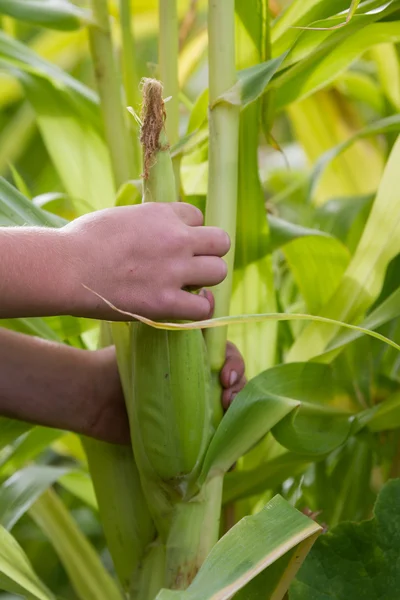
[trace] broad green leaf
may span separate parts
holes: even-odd
[[[389,158],[378,192],[367,223],[356,251],[334,295],[324,306],[320,312],[324,317],[344,319],[350,322],[359,321],[368,308],[378,296],[383,284],[385,271],[389,263],[400,251],[400,220],[395,217],[399,211],[399,200],[394,183],[397,178],[398,165],[400,158],[400,138],[398,138]],[[329,343],[337,333],[337,329],[329,326],[312,324],[304,329],[291,349],[287,359],[291,361],[308,360],[323,353]]]
[[[268,600],[282,598],[305,556],[319,534],[321,530],[320,526],[300,513],[279,496],[276,496],[256,515],[243,519],[235,526],[214,546],[193,582],[186,591],[171,591],[163,590],[157,595],[157,600],[227,600],[240,590],[261,573],[266,572],[262,582],[264,590],[263,599]],[[285,555],[288,560],[278,563]],[[296,547],[296,554],[290,553]],[[240,594],[238,598],[247,598]]]
[[[349,116],[352,110],[351,104],[344,98],[338,99],[337,95],[329,91],[321,91],[288,107],[288,113],[295,131],[296,137],[304,149],[310,163],[313,164],[333,148],[337,147],[341,142],[346,143],[365,123],[356,115]],[[374,144],[374,140],[357,139],[343,149],[345,154],[339,152],[327,166],[317,188],[313,190],[312,200],[319,205],[331,198],[375,193],[382,175],[384,164],[384,156],[382,150]],[[351,169],[347,168],[349,164],[353,165]]]
[[[254,65],[238,72],[238,82],[229,90],[217,99],[216,104],[220,102],[225,102],[229,104],[241,106],[243,108],[255,101],[264,93],[270,81],[285,59],[286,54],[267,62]]]
[[[0,0],[0,14],[4,14],[14,18],[32,23],[36,25],[62,30],[72,30],[88,24],[90,21],[90,13],[65,0]]]
[[[397,114],[377,121],[362,129],[348,139],[329,150],[320,157],[313,168],[313,169],[310,181],[310,195],[312,196],[322,174],[331,161],[338,157],[359,139],[384,133],[398,132],[400,129],[400,114]]]
[[[22,43],[0,31],[0,57],[2,70],[12,71],[13,75],[19,75],[18,70],[38,76],[46,80],[54,86],[58,90],[66,92],[77,108],[84,115],[88,121],[99,128],[101,123],[98,105],[98,97],[93,91],[53,63],[44,59],[36,53],[27,45]]]
[[[350,261],[350,254],[346,247],[339,241],[332,237],[320,235],[303,237],[287,244],[282,249],[290,269],[309,310],[312,313],[316,313],[332,295],[336,289]]]
[[[382,44],[372,48],[370,52],[377,66],[379,80],[385,94],[393,107],[398,111],[400,110],[400,70],[396,48],[393,44]]]
[[[329,405],[333,397],[332,374],[329,367],[322,365],[303,363],[288,365],[281,365],[272,368],[252,379],[239,394],[222,420],[211,442],[205,457],[201,480],[229,470],[236,460],[247,452],[270,430],[284,420],[281,429],[277,429],[277,436],[283,439],[284,445],[292,443],[301,454],[310,454],[310,437],[315,436],[316,444],[316,452],[325,453],[328,446],[331,450],[341,444],[349,433],[349,428],[339,415],[339,428]],[[324,432],[318,436],[320,426]],[[295,436],[291,443],[290,435]],[[304,445],[304,450],[298,449]]]
[[[347,600],[351,598],[367,598],[371,600],[392,599],[397,598],[400,582],[400,570],[398,560],[398,550],[400,546],[400,532],[398,507],[400,500],[400,480],[393,480],[386,484],[379,496],[375,506],[373,519],[360,523],[342,523],[318,540],[300,571],[290,591],[290,600]]]
[[[275,489],[287,479],[304,472],[310,463],[315,458],[305,457],[287,451],[274,459],[262,461],[258,466],[251,469],[235,470],[226,474],[224,480],[223,503],[228,504],[247,497],[257,495],[271,489]]]
[[[361,326],[372,330],[377,329],[386,323],[400,316],[400,289],[398,289],[385,300],[370,313],[360,325]],[[360,338],[360,333],[353,331],[346,331],[338,334],[328,345],[326,355],[329,356],[330,351],[336,350]],[[321,359],[325,356],[323,353]]]
[[[233,291],[230,309],[232,314],[271,312],[276,310],[275,292],[271,257],[268,256],[269,238],[268,222],[265,217],[265,200],[258,170],[257,146],[259,133],[259,122],[260,106],[258,102],[242,112],[240,120],[239,145],[239,169],[237,226]],[[265,322],[249,326],[241,325],[229,330],[228,336],[240,349],[245,360],[248,377],[253,377],[274,364],[276,351],[277,324]],[[263,346],[264,352],[258,352]]]
[[[52,467],[31,465],[15,473],[0,486],[0,524],[10,531],[18,521],[44,492],[63,476],[70,472],[71,468]]]
[[[277,89],[274,98],[276,110],[280,110],[285,106],[309,95],[333,82],[337,76],[347,68],[367,50],[372,46],[384,43],[397,43],[400,39],[399,26],[397,22],[373,23],[355,32],[333,48],[330,52],[326,52],[314,59],[297,68],[290,70],[272,85]]]
[[[373,407],[362,412],[357,415],[355,420],[354,429],[356,432],[365,426],[367,426],[370,431],[374,432],[387,431],[400,428],[400,392],[395,392],[394,394],[390,395],[383,401]]]
[[[7,476],[11,474],[16,470],[21,468],[29,462],[37,457],[51,445],[56,440],[62,436],[64,432],[59,430],[41,427],[31,427],[29,431],[24,435],[15,440],[13,444],[9,447],[7,452],[4,456],[0,457],[0,472],[2,476]]]
[[[115,583],[102,564],[94,549],[82,533],[66,508],[54,491],[47,490],[36,502],[29,511],[31,516],[50,541],[68,574],[75,591],[81,600],[86,600],[91,597],[100,600],[121,600],[122,597]]]
[[[282,247],[291,242],[300,238],[307,237],[318,236],[327,237],[327,233],[318,229],[308,228],[268,214],[268,220],[270,232],[270,251],[272,252]]]
[[[31,600],[55,600],[55,597],[38,578],[33,569],[25,553],[16,541],[6,529],[0,526],[0,589],[10,592]]]
[[[86,120],[85,115],[76,110],[76,106],[67,95],[40,78],[25,75],[22,79],[26,91],[27,97],[33,106],[37,117],[37,123],[49,153],[67,192],[72,197],[80,198],[94,210],[113,206],[115,199],[115,190],[112,177],[109,155],[103,139],[90,122]]]
[[[37,207],[14,187],[5,180],[4,178],[0,177],[0,226],[14,226],[18,225],[23,226],[27,225],[36,226],[58,227],[65,223],[62,219]]]
[[[292,452],[312,456],[322,456],[331,452],[343,444],[349,437],[351,430],[351,415],[334,408],[307,403],[303,403],[300,407],[284,418],[272,429],[272,433],[278,442]]]

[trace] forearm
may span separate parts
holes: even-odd
[[[73,288],[74,268],[71,262],[66,243],[66,237],[61,230],[38,228],[24,228],[0,228],[0,318],[8,318],[42,316],[50,316],[60,314],[71,314],[73,310]]]
[[[98,370],[92,353],[8,331],[0,328],[0,415],[36,424],[86,433],[90,431],[97,414],[93,410],[96,405]]]

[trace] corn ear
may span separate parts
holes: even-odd
[[[201,331],[168,332],[156,330],[144,324],[137,323],[132,326],[131,350],[132,358],[132,394],[127,403],[134,451],[145,495],[161,536],[165,538],[168,532],[174,504],[186,497],[190,483],[195,479],[212,434],[210,392],[210,373],[205,345]],[[175,182],[172,162],[164,129],[165,113],[161,84],[155,80],[146,79],[143,83],[143,104],[141,137],[144,159],[144,192],[143,201],[164,202],[175,200]]]

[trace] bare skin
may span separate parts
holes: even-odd
[[[230,249],[229,237],[222,229],[203,226],[203,215],[197,208],[185,203],[158,204],[147,203],[141,205],[113,208],[86,215],[58,230],[42,228],[0,228],[0,318],[64,315],[110,320],[127,320],[127,317],[111,309],[86,287],[96,292],[120,309],[156,320],[169,319],[202,320],[211,316],[211,305],[207,295],[194,295],[185,290],[216,285],[225,279],[228,267],[222,258]]]
[[[24,421],[74,432],[112,443],[121,444],[129,444],[129,428],[115,356],[114,347],[91,352],[0,329],[0,415]],[[245,386],[244,365],[242,357],[234,345],[228,343],[225,363],[221,372],[222,400],[223,406],[227,408],[234,397]]]

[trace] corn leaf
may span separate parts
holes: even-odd
[[[29,511],[31,516],[48,538],[67,572],[77,595],[83,600],[90,598],[96,598],[100,600],[121,600],[122,597],[115,583],[102,564],[95,550],[84,536],[63,503],[53,491],[47,490],[36,502]]]
[[[75,105],[65,93],[61,92],[44,80],[25,74],[22,79],[28,98],[36,113],[38,126],[47,148],[65,188],[70,196],[83,199],[93,209],[99,209],[109,207],[114,204],[115,192],[111,171],[109,155],[104,142],[97,130],[86,119],[84,113],[77,111]]]
[[[42,494],[46,490],[62,477],[71,471],[71,468],[53,467],[33,465],[16,472],[0,486],[0,524],[8,530],[11,530],[18,521],[29,509]]]
[[[355,32],[333,48],[330,52],[325,52],[309,61],[299,62],[299,67],[289,71],[277,80],[272,86],[276,91],[274,98],[276,111],[293,102],[308,96],[329,84],[367,50],[374,45],[391,42],[396,44],[400,39],[399,26],[397,22],[389,22],[387,23],[373,23]]]
[[[323,307],[320,314],[330,318],[343,318],[349,321],[359,320],[373,302],[377,298],[383,284],[384,274],[389,263],[400,251],[400,221],[396,216],[399,211],[399,202],[394,183],[397,177],[398,165],[400,158],[400,137],[396,143],[389,158],[378,192],[367,223],[356,251],[334,295]],[[336,328],[312,324],[304,329],[293,346],[288,357],[289,361],[307,360],[322,353],[337,332]],[[385,232],[385,238],[378,238],[381,231]]]
[[[66,91],[76,106],[82,112],[89,122],[94,124],[100,127],[100,116],[98,108],[98,97],[93,91],[53,63],[44,59],[32,50],[28,45],[24,44],[0,31],[0,57],[2,70],[12,70],[14,76],[19,74],[14,70],[18,69],[22,72],[28,73],[39,76],[53,84],[55,88]]]
[[[332,399],[333,388],[332,375],[328,367],[315,364],[300,363],[291,365],[281,365],[270,369],[252,379],[238,395],[221,422],[211,442],[205,458],[200,481],[226,471],[243,455],[247,452],[270,430],[282,445],[302,454],[323,454],[340,445],[349,436],[350,426],[348,416],[337,413],[330,408],[329,403]],[[312,438],[315,443],[315,449],[310,442]]]
[[[380,598],[396,598],[400,584],[400,571],[398,561],[398,549],[400,544],[398,507],[400,499],[400,480],[396,479],[386,484],[379,495],[375,506],[373,519],[360,523],[342,523],[319,540],[312,550],[290,591],[290,600],[319,600],[330,598],[341,600],[364,598],[374,600]]]
[[[31,427],[25,434],[17,438],[7,449],[0,461],[0,473],[2,477],[7,477],[24,466],[30,461],[34,459],[49,447],[52,443],[60,438],[64,432],[55,429],[40,427]]]
[[[21,596],[30,600],[55,600],[55,597],[38,578],[33,569],[25,553],[12,536],[8,533],[6,529],[0,526],[0,588],[5,591]]]
[[[0,14],[4,14],[17,19],[35,24],[43,27],[47,27],[59,30],[73,30],[90,23],[90,13],[65,0],[0,0]]]
[[[223,501],[225,505],[248,497],[263,493],[267,490],[278,488],[283,482],[304,472],[314,457],[305,457],[287,451],[277,457],[263,461],[256,467],[250,469],[240,470],[235,470],[227,473],[224,479]]]
[[[4,178],[0,177],[0,226],[23,226],[27,225],[38,226],[58,227],[66,223],[62,219],[37,207],[14,187],[5,180]]]
[[[213,548],[193,582],[186,591],[171,591],[163,590],[157,595],[157,600],[227,600],[231,598],[261,573],[266,572],[262,580],[263,598],[267,600],[273,598],[282,599],[292,579],[321,530],[320,526],[300,513],[279,496],[275,496],[258,515],[244,518],[226,534]],[[238,598],[250,598],[245,592],[244,595],[239,594]],[[291,552],[295,547],[297,552]]]
[[[400,114],[396,114],[377,121],[367,126],[359,131],[348,139],[332,148],[322,155],[318,160],[313,168],[312,174],[310,180],[310,196],[312,196],[325,169],[332,161],[349,148],[358,140],[366,137],[378,135],[384,133],[398,132],[400,129]]]
[[[285,245],[283,251],[289,267],[310,312],[315,314],[327,302],[336,289],[350,261],[350,253],[344,245],[333,237],[322,236],[302,237]],[[323,271],[324,277],[319,277]]]
[[[244,108],[258,99],[265,92],[268,85],[272,78],[284,61],[286,54],[282,54],[281,56],[266,62],[254,65],[238,72],[238,82],[229,90],[217,99],[216,104],[220,102],[225,102],[229,104],[240,106]]]
[[[239,164],[238,207],[234,277],[233,282],[233,291],[230,310],[232,314],[238,314],[262,312],[272,312],[276,310],[276,303],[271,259],[268,255],[269,239],[268,223],[265,217],[265,207],[264,194],[259,177],[258,168],[257,146],[259,131],[259,121],[260,105],[254,104],[241,113],[239,140]],[[241,325],[230,329],[228,336],[240,349],[245,360],[248,377],[252,377],[274,364],[276,351],[277,324],[265,322],[249,326]],[[265,350],[260,353],[262,346]]]

